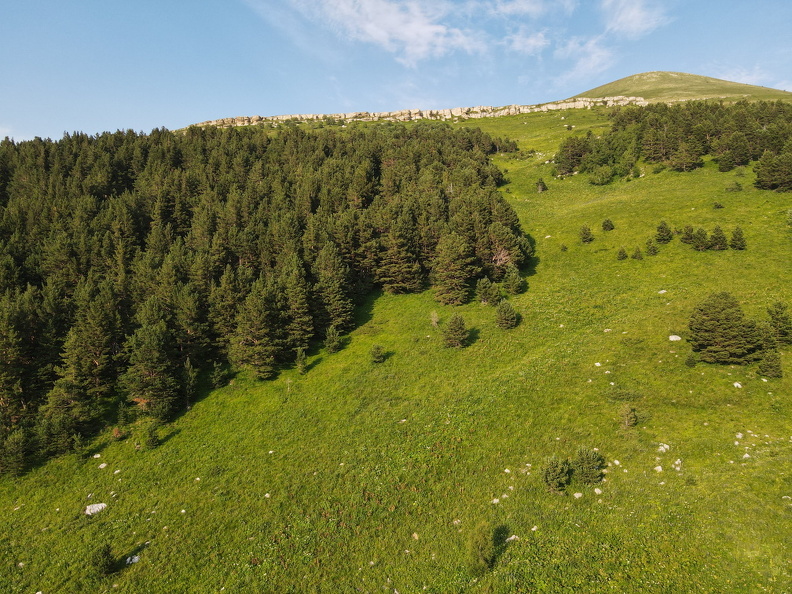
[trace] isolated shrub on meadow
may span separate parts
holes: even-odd
[[[579,232],[579,236],[583,244],[591,243],[593,240],[594,242],[594,237],[590,228],[590,227],[584,225],[580,228]]]
[[[158,432],[160,422],[153,418],[149,423],[146,429],[146,434],[145,445],[146,449],[154,449],[160,445],[160,440]]]
[[[372,363],[377,364],[381,363],[385,361],[385,351],[381,345],[373,345],[370,351],[370,359]]]
[[[554,493],[563,493],[570,481],[570,469],[568,460],[563,460],[555,456],[546,459],[541,470],[542,480],[549,490]]]
[[[737,300],[727,292],[713,293],[694,309],[689,321],[690,341],[693,351],[698,354],[700,360],[709,363],[729,364],[734,363],[738,364],[759,359],[766,340],[763,330],[753,321],[747,320]]]
[[[636,426],[638,423],[638,415],[636,409],[628,404],[625,404],[622,408],[620,412],[621,425],[625,428],[630,428]]]
[[[299,347],[296,349],[295,360],[295,367],[300,375],[306,374],[307,369],[307,358],[305,350],[303,347]]]
[[[652,256],[656,256],[659,252],[659,247],[653,238],[649,238],[646,243],[646,251],[647,255]]]
[[[538,193],[541,193],[548,190],[548,188],[546,184],[542,178],[539,178],[539,179],[536,184],[536,188]]]
[[[781,378],[783,375],[781,363],[781,359],[779,353],[776,349],[768,349],[764,351],[763,356],[758,365],[758,371],[759,375],[770,378]]]
[[[625,260],[629,257],[628,256],[626,249],[622,246],[618,251],[616,256],[617,260]]]
[[[462,316],[458,314],[454,314],[451,318],[446,326],[443,330],[444,343],[447,348],[461,348],[465,346],[469,333]]]
[[[467,550],[467,563],[469,571],[473,577],[480,577],[490,569],[494,563],[496,555],[496,550],[492,527],[489,522],[481,521],[469,535]]]
[[[577,451],[571,463],[573,475],[576,479],[585,484],[592,484],[601,480],[602,476],[602,469],[604,466],[604,457],[595,450],[580,446]]]
[[[614,229],[615,227],[613,223],[610,219],[605,219],[602,224],[602,227],[603,231],[610,231]]]
[[[499,328],[504,329],[511,329],[517,326],[519,320],[519,316],[509,301],[502,300],[496,309],[496,323]]]
[[[643,256],[641,251],[639,247],[636,247],[636,248],[631,257],[633,259],[638,260],[642,260]]]

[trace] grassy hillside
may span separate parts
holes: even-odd
[[[663,172],[602,187],[590,186],[582,175],[555,181],[547,163],[570,124],[580,131],[606,127],[604,112],[587,110],[476,121],[475,125],[518,140],[522,149],[539,151],[529,157],[498,157],[511,182],[503,188],[537,246],[526,293],[511,299],[523,322],[510,332],[496,328],[493,308],[474,303],[459,307],[441,307],[430,294],[373,296],[357,313],[360,324],[340,353],[312,352],[307,375],[286,371],[273,381],[258,382],[240,375],[226,388],[209,393],[162,433],[163,444],[152,450],[134,447],[145,439],[143,425],[122,441],[100,437],[86,462],[68,455],[15,480],[0,478],[0,590],[7,592],[202,592],[229,591],[294,592],[615,591],[788,591],[792,584],[792,559],[788,542],[792,524],[792,402],[792,352],[784,351],[784,379],[763,381],[752,367],[686,366],[687,342],[669,342],[671,333],[684,337],[691,309],[713,291],[731,290],[751,317],[763,318],[765,307],[792,294],[792,230],[786,223],[792,195],[753,190],[751,169],[720,174],[712,162],[692,173]],[[743,227],[748,250],[698,253],[675,239],[656,256],[616,261],[618,247],[643,247],[662,219],[672,226]],[[610,464],[605,481],[595,487],[573,484],[566,496],[548,494],[537,472],[548,455],[573,456],[578,446],[597,447]],[[467,570],[468,540],[476,524],[488,521],[499,546],[492,570],[476,581]],[[469,348],[443,349],[439,330],[458,311],[473,330]],[[90,577],[92,550],[106,541],[120,565],[107,579]],[[635,428],[621,428],[620,411],[627,404],[637,409],[641,421]],[[379,366],[368,361],[372,345],[381,344],[389,355]],[[576,235],[583,224],[593,228],[596,240],[584,246]],[[92,518],[81,513],[88,503],[108,503],[108,508]],[[549,185],[548,192],[536,194],[535,183],[541,175]],[[613,232],[600,231],[605,217],[616,223]],[[724,191],[735,180],[744,186],[742,193]],[[440,328],[431,325],[432,311],[440,317]]]
[[[727,81],[709,77],[684,73],[670,72],[648,72],[627,77],[581,93],[577,97],[596,98],[614,96],[638,96],[654,102],[677,101],[695,99],[712,99],[739,100],[743,99],[772,101],[779,100],[788,101],[792,100],[792,93],[786,91]]]

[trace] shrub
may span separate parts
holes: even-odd
[[[707,232],[702,228],[700,228],[693,234],[693,238],[691,243],[693,248],[698,251],[705,251],[710,248],[710,243],[709,238]]]
[[[613,223],[610,219],[605,219],[602,224],[602,227],[603,231],[610,231],[614,229],[615,227]]]
[[[578,448],[575,458],[572,461],[571,465],[574,477],[585,484],[592,484],[601,480],[602,476],[601,470],[604,466],[604,458],[596,451],[582,446]]]
[[[637,246],[631,257],[633,259],[637,260],[641,260],[644,258],[643,257],[641,250]]]
[[[618,251],[616,256],[617,260],[625,260],[629,257],[624,247],[621,247]]]
[[[698,358],[693,352],[686,357],[685,361],[685,365],[692,368],[696,366],[698,362]]]
[[[518,315],[511,304],[503,299],[496,309],[496,323],[499,328],[504,329],[512,329],[519,323]]]
[[[229,378],[229,372],[228,367],[219,361],[214,361],[213,367],[210,379],[212,387],[216,389],[227,385]]]
[[[780,356],[776,349],[768,349],[764,351],[763,356],[758,365],[758,371],[759,375],[771,378],[781,378],[783,375]]]
[[[562,460],[554,456],[546,459],[541,471],[542,480],[551,492],[556,493],[563,493],[570,480],[570,469],[568,460]]]
[[[713,208],[716,209],[723,209],[724,207],[725,206],[721,203],[716,201],[716,202],[713,203]]]
[[[464,320],[460,314],[454,314],[449,321],[448,325],[443,329],[443,334],[445,346],[449,348],[460,348],[464,347],[468,337],[468,332]]]
[[[582,226],[579,231],[579,236],[581,240],[584,244],[590,243],[595,240],[591,230],[588,226]]]
[[[300,375],[304,375],[307,371],[307,359],[305,350],[303,347],[299,347],[296,349],[295,362],[295,366],[297,370]]]
[[[636,426],[638,423],[638,415],[636,409],[628,404],[625,404],[622,408],[620,412],[621,424],[624,428],[630,428]]]
[[[526,283],[516,266],[510,266],[507,271],[502,284],[507,293],[511,295],[516,295],[525,291]]]
[[[694,231],[692,226],[689,225],[685,226],[680,239],[681,242],[687,244],[692,244],[694,240]]]
[[[145,447],[148,449],[154,449],[160,445],[160,440],[158,432],[159,424],[158,420],[152,419],[152,421],[148,424],[146,432]]]
[[[370,359],[372,363],[377,364],[381,363],[385,361],[385,351],[381,345],[373,345],[370,351]]]
[[[438,327],[439,320],[439,316],[436,311],[433,310],[430,315],[430,322],[434,328]]]
[[[646,251],[647,255],[652,256],[656,256],[659,252],[659,247],[653,238],[649,238],[646,243]]]
[[[595,168],[590,172],[589,179],[589,183],[593,185],[608,185],[612,180],[615,173],[613,168],[607,165],[603,165]]]
[[[102,578],[112,574],[115,568],[115,560],[112,553],[112,548],[108,543],[104,543],[96,548],[91,555],[90,560],[91,569],[95,577]]]
[[[568,247],[565,244],[561,244],[560,249],[563,253],[564,252],[568,251]]]
[[[548,188],[546,184],[541,177],[539,179],[536,184],[536,188],[538,193],[543,193],[541,192],[547,191]]]
[[[474,528],[469,537],[467,551],[467,564],[470,572],[473,577],[480,577],[491,568],[494,563],[496,554],[496,549],[493,536],[493,531],[491,526],[487,521],[482,521]]]
[[[743,190],[743,187],[739,182],[735,181],[724,189],[728,192],[738,192]]]

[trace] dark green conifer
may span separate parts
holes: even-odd
[[[277,299],[273,285],[260,279],[253,284],[250,292],[238,312],[236,328],[229,345],[229,358],[234,365],[240,368],[250,368],[259,379],[267,379],[273,376],[276,370],[276,360],[281,351],[283,343],[281,338],[282,320],[276,307]]]
[[[496,306],[500,300],[500,288],[498,284],[491,282],[489,278],[485,277],[479,279],[476,285],[476,293],[481,303],[493,306]]]
[[[646,251],[647,255],[652,256],[656,256],[659,252],[659,248],[657,244],[653,238],[649,238],[646,243]]]
[[[616,256],[617,260],[626,260],[628,257],[628,255],[625,248],[622,245],[618,251]]]
[[[792,317],[788,312],[788,306],[782,302],[776,302],[767,309],[770,320],[770,326],[776,341],[780,344],[792,344]]]
[[[518,323],[519,317],[510,302],[506,300],[502,300],[498,305],[496,309],[496,323],[499,328],[504,329],[513,329]]]
[[[673,238],[673,233],[671,229],[668,224],[664,220],[658,225],[656,234],[655,239],[657,243],[664,244],[669,243]]]
[[[542,480],[549,490],[554,493],[563,493],[569,483],[570,477],[570,468],[568,460],[563,460],[553,456],[546,459],[541,469]]]
[[[580,446],[577,451],[576,455],[571,462],[571,466],[574,478],[585,484],[592,484],[601,480],[602,476],[602,469],[605,465],[605,461],[603,456],[598,451]]]
[[[603,231],[610,231],[614,229],[615,227],[613,223],[610,219],[605,219],[602,224],[602,227]]]
[[[464,239],[456,233],[450,233],[441,237],[438,243],[435,257],[432,263],[432,277],[435,288],[435,299],[441,303],[449,305],[458,305],[466,302],[469,298],[472,280],[479,271],[472,254],[472,251]]]
[[[584,225],[580,228],[579,232],[579,236],[583,244],[591,243],[593,240],[594,242],[594,237],[591,231],[590,227]]]
[[[638,260],[642,260],[643,256],[641,251],[639,247],[636,247],[636,248],[631,257],[633,259]]]
[[[763,338],[755,323],[746,320],[740,305],[732,295],[726,292],[712,294],[694,309],[689,322],[691,346],[701,361],[712,363],[742,363],[758,359],[763,345]]]
[[[693,248],[698,251],[706,251],[709,247],[710,243],[708,234],[703,228],[699,228],[693,235],[692,244]]]
[[[461,348],[465,346],[467,341],[469,332],[461,315],[455,313],[450,319],[448,323],[443,330],[444,343],[446,347],[453,348]]]
[[[503,280],[502,285],[506,292],[510,295],[517,295],[525,291],[526,287],[526,283],[516,266],[513,265],[508,268]]]
[[[728,242],[726,237],[720,226],[715,226],[712,233],[709,238],[709,250],[724,250],[728,249]]]
[[[770,378],[779,378],[783,377],[783,374],[780,355],[777,349],[772,348],[770,349],[765,349],[759,362],[758,369],[759,375]]]
[[[335,353],[341,350],[342,344],[340,335],[338,331],[335,326],[330,326],[326,331],[325,339],[324,343],[326,350],[330,353]]]
[[[693,244],[695,237],[695,235],[693,227],[689,225],[685,226],[682,234],[680,238],[680,242],[687,244]]]
[[[743,233],[739,226],[733,230],[729,244],[729,248],[736,250],[745,250],[747,246]]]
[[[321,249],[314,264],[314,273],[317,279],[314,288],[317,300],[318,316],[323,327],[333,326],[338,330],[344,330],[350,327],[352,322],[353,304],[348,292],[349,282],[349,270],[333,242],[327,241]]]
[[[372,363],[377,364],[384,362],[386,357],[384,349],[381,345],[373,345],[370,351],[370,359]]]

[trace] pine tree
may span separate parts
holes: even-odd
[[[475,264],[471,249],[462,237],[455,233],[450,233],[441,237],[437,245],[435,258],[432,263],[432,277],[435,288],[435,299],[441,303],[449,305],[458,305],[464,303],[468,300],[472,281],[480,270]]]
[[[314,273],[317,280],[314,286],[316,301],[317,315],[323,327],[335,326],[337,330],[343,331],[351,326],[353,311],[353,303],[348,293],[349,281],[349,270],[341,257],[335,244],[329,241],[324,244],[314,263]]]
[[[526,287],[526,283],[516,266],[510,266],[507,271],[502,284],[503,287],[509,295],[518,295],[525,291]]]
[[[610,231],[614,229],[615,227],[613,223],[610,219],[605,219],[602,224],[602,227],[603,231]]]
[[[295,366],[299,374],[303,375],[307,372],[307,368],[306,353],[304,348],[298,347],[296,351],[295,360]]]
[[[639,247],[636,247],[636,248],[631,257],[633,259],[638,260],[642,260],[643,256],[641,251]]]
[[[476,293],[481,303],[493,306],[496,306],[500,299],[500,288],[498,284],[491,282],[489,278],[483,277],[476,283]]]
[[[443,330],[444,343],[446,347],[453,348],[460,348],[465,347],[469,332],[461,315],[457,314],[454,314],[449,321],[447,325]]]
[[[156,418],[166,420],[175,412],[180,390],[178,378],[181,374],[176,362],[178,362],[176,342],[165,320],[165,313],[156,297],[152,297],[144,303],[137,317],[139,326],[126,342],[124,349],[130,365],[120,378],[120,383],[129,400],[133,401],[142,409],[148,411]]]
[[[285,301],[285,307],[283,313],[285,321],[284,333],[287,347],[296,353],[297,349],[307,349],[310,340],[314,333],[313,319],[310,310],[309,288],[301,262],[296,253],[292,253],[284,257],[279,280],[279,289]]]
[[[342,344],[339,332],[338,331],[335,326],[330,326],[326,331],[325,339],[324,343],[326,350],[330,353],[335,353],[341,350]]]
[[[657,244],[653,238],[649,238],[646,243],[646,251],[647,255],[652,256],[656,256],[659,252],[659,248]]]
[[[726,250],[728,247],[728,242],[726,237],[720,226],[715,226],[712,233],[709,238],[709,250]]]
[[[732,233],[731,238],[728,245],[731,249],[738,250],[745,250],[747,246],[743,233],[740,227],[735,227]]]
[[[657,228],[657,232],[655,236],[656,241],[661,244],[666,244],[670,242],[673,238],[673,233],[671,229],[665,221],[662,221]]]
[[[689,322],[689,327],[691,331],[690,342],[694,352],[698,353],[700,360],[711,363],[742,363],[755,360],[760,356],[763,341],[756,324],[746,320],[740,305],[732,295],[726,292],[711,294],[706,300],[694,309]]]
[[[267,379],[273,376],[276,370],[276,360],[281,350],[283,342],[281,338],[282,321],[277,310],[277,299],[274,286],[260,278],[254,283],[237,316],[237,324],[229,346],[229,358],[236,367],[251,369],[259,379]]]
[[[693,244],[695,239],[695,235],[693,227],[689,225],[685,226],[682,234],[680,238],[680,242],[687,244]]]
[[[539,179],[536,184],[536,188],[538,193],[546,192],[548,188],[546,184],[542,178],[539,178]]]
[[[626,260],[628,257],[628,255],[625,248],[622,245],[618,251],[616,256],[617,260]]]
[[[575,478],[585,484],[592,484],[598,482],[602,477],[602,469],[604,466],[604,457],[598,451],[586,448],[582,446],[578,448],[575,458],[571,461],[571,467]]]
[[[496,309],[496,323],[499,328],[504,329],[512,329],[518,324],[519,318],[511,303],[506,300],[502,300],[498,305]]]
[[[579,236],[582,242],[582,243],[586,244],[594,241],[594,237],[589,226],[582,226],[579,231]]]
[[[384,362],[386,357],[384,349],[381,345],[373,345],[370,351],[370,359],[372,363],[377,364]]]
[[[692,245],[695,250],[700,251],[706,251],[709,247],[710,243],[709,238],[707,232],[703,228],[699,228],[693,235]]]
[[[782,302],[776,302],[767,309],[770,320],[770,325],[776,341],[781,344],[792,344],[792,317],[788,312],[788,306]]]

